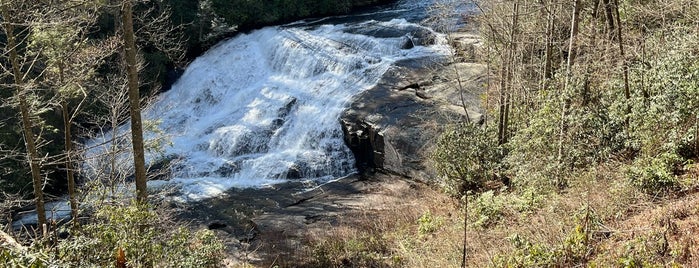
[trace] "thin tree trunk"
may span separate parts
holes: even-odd
[[[500,68],[499,99],[499,106],[498,113],[499,111],[498,126],[498,145],[501,145],[505,143],[505,138],[504,138],[506,130],[505,119],[505,110],[506,112],[505,106],[506,82],[504,78],[506,74],[506,65],[507,63],[505,57],[501,57],[501,61],[502,67]]]
[[[610,0],[602,0],[604,5],[606,20],[608,27],[608,33],[611,40],[616,29],[615,28],[614,19],[612,11],[612,7],[610,3]]]
[[[68,108],[67,100],[63,99],[61,102],[63,116],[63,120],[65,129],[64,134],[64,149],[66,155],[64,165],[65,163],[66,172],[68,183],[68,189],[71,211],[71,216],[73,220],[73,226],[77,226],[78,210],[78,203],[76,195],[76,186],[73,169],[72,152],[72,137],[71,130],[72,122]]]
[[[517,47],[518,43],[517,39],[519,19],[519,6],[520,0],[516,0],[513,4],[512,29],[510,35],[510,47],[508,63],[507,84],[508,89],[505,93],[504,131],[503,139],[503,143],[507,143],[509,138],[508,128],[511,109],[512,101],[511,101],[514,89],[514,84],[515,62],[517,51]]]
[[[631,104],[630,88],[629,84],[628,71],[628,65],[625,58],[625,53],[623,44],[622,33],[622,28],[620,19],[619,8],[618,0],[614,0],[615,9],[617,26],[617,36],[620,53],[621,58],[622,62],[623,73],[624,83],[624,94],[626,101],[625,121],[625,125],[627,132],[630,124]]]
[[[559,167],[558,166],[559,171],[557,185],[559,188],[563,185],[562,181],[563,161],[563,152],[566,123],[566,117],[569,106],[569,100],[566,96],[572,75],[572,68],[575,62],[576,46],[576,38],[578,33],[581,5],[580,0],[575,0],[574,3],[573,15],[571,19],[571,33],[569,43],[568,57],[566,69],[566,77],[563,91],[561,94],[562,101],[561,106],[561,118],[559,131],[558,154],[557,158]]]
[[[131,0],[125,0],[122,6],[122,20],[124,44],[128,81],[128,91],[130,107],[131,127],[134,160],[137,201],[142,204],[147,203],[147,191],[143,134],[140,105],[139,83],[134,30],[133,29],[132,6]]]
[[[72,154],[72,137],[71,130],[72,122],[69,108],[68,101],[65,97],[61,96],[61,106],[64,128],[64,151],[65,155],[64,164],[65,165],[68,187],[69,198],[71,210],[71,216],[73,220],[73,226],[77,228],[78,206],[75,189],[75,181],[73,169]],[[58,65],[59,71],[59,84],[64,84],[64,65],[61,60]]]
[[[503,57],[500,77],[504,77],[500,83],[499,110],[498,146],[507,143],[508,139],[509,111],[510,113],[510,97],[513,86],[514,58],[516,47],[516,41],[515,41],[518,24],[518,20],[519,0],[518,0],[513,3],[512,21],[509,39],[509,43],[506,47],[507,56]]]
[[[699,114],[697,114],[695,118],[695,136],[694,134],[695,140],[695,157],[699,158]]]
[[[27,153],[27,159],[29,163],[32,177],[35,199],[37,210],[37,216],[39,228],[46,225],[46,217],[44,203],[43,193],[42,189],[43,183],[40,172],[40,167],[33,129],[33,123],[30,114],[29,108],[24,91],[24,83],[20,68],[14,33],[14,26],[9,21],[11,17],[7,1],[2,1],[0,5],[2,5],[2,15],[6,23],[5,27],[7,40],[7,48],[9,51],[9,58],[12,69],[18,99],[19,99],[19,106],[22,119],[22,125]]]
[[[545,38],[545,56],[544,69],[543,74],[544,74],[542,86],[545,89],[547,86],[547,80],[552,79],[552,39],[554,23],[554,16],[552,11],[548,11],[545,6],[545,4],[542,0],[540,3],[542,6],[541,8],[542,16],[546,15],[547,21],[546,25]]]
[[[463,238],[462,259],[461,268],[464,268],[468,266],[466,266],[467,260],[467,239],[468,219],[468,195],[467,195],[463,198],[465,198],[465,207],[464,220],[463,224],[464,224]]]

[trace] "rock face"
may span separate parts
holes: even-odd
[[[344,113],[340,119],[345,136],[345,141],[355,154],[358,168],[363,172],[379,171],[420,180],[427,180],[435,175],[429,160],[429,156],[435,143],[443,128],[447,124],[467,120],[483,121],[480,97],[483,92],[482,88],[485,78],[485,66],[478,64],[465,62],[447,63],[439,63],[432,59],[427,58],[399,62],[388,72],[377,86],[360,94]],[[457,74],[463,85],[463,98],[458,86]],[[464,61],[460,56],[457,60]]]

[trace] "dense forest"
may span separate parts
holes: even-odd
[[[461,122],[446,126],[431,157],[440,178],[429,178],[430,185],[406,198],[416,200],[412,209],[388,210],[365,219],[366,224],[351,226],[310,242],[288,266],[331,267],[483,267],[613,267],[696,267],[699,263],[699,40],[699,6],[692,0],[486,0],[470,2],[478,11],[467,16],[467,31],[476,32],[483,40],[475,49],[475,61],[486,66],[485,94],[480,98],[486,113],[482,122]],[[15,209],[35,202],[41,216],[43,196],[70,193],[74,219],[70,226],[40,228],[17,239],[0,232],[0,261],[14,267],[73,266],[162,267],[219,267],[225,257],[223,243],[209,231],[191,231],[186,227],[169,227],[173,220],[152,205],[161,200],[148,200],[144,175],[133,172],[110,173],[84,182],[79,174],[79,144],[94,133],[116,128],[140,113],[133,109],[168,86],[186,63],[221,40],[239,32],[308,17],[343,13],[357,8],[391,1],[310,0],[236,1],[212,0],[208,1],[156,0],[131,2],[118,0],[32,1],[2,0],[1,65],[2,96],[0,130],[0,212],[8,218]],[[434,17],[453,16],[455,0],[435,5]],[[115,190],[116,182],[136,180],[138,197]],[[157,150],[161,144],[146,141],[139,150]],[[83,201],[80,212],[92,215],[90,220],[78,217],[77,198]],[[145,121],[135,135],[153,125]],[[159,167],[145,167],[153,177]]]

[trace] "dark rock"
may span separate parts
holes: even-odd
[[[415,47],[415,45],[411,37],[407,36],[404,37],[404,42],[402,46],[401,45],[401,49],[407,50],[411,49]]]
[[[225,228],[228,226],[224,223],[218,222],[212,222],[206,227],[210,230],[213,230]]]
[[[240,169],[237,164],[233,163],[225,163],[216,170],[215,173],[216,174],[220,176],[227,177],[231,176],[239,171]]]
[[[387,72],[377,86],[360,94],[343,114],[340,119],[346,143],[355,155],[357,167],[362,173],[374,169],[384,173],[395,174],[416,179],[426,179],[435,177],[435,172],[429,162],[429,157],[443,126],[459,121],[464,121],[466,114],[473,119],[479,118],[478,97],[481,91],[476,80],[466,95],[468,108],[466,112],[459,104],[454,77],[442,78],[433,74],[433,72],[441,75],[450,71],[453,66],[446,68],[435,63],[435,59],[417,59],[399,62]],[[462,66],[469,70],[476,67]],[[470,72],[462,72],[466,75]]]
[[[300,166],[294,165],[291,167],[290,167],[286,174],[286,179],[295,180],[293,179],[298,179],[302,178],[302,174]]]

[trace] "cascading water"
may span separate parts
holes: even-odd
[[[318,22],[265,28],[221,43],[193,62],[170,90],[164,93],[144,111],[144,120],[159,122],[160,135],[164,135],[172,145],[164,147],[164,156],[174,159],[170,181],[151,181],[149,185],[175,184],[181,187],[181,193],[188,199],[199,199],[217,195],[232,187],[253,187],[293,180],[308,180],[321,182],[348,175],[355,171],[352,153],[344,143],[338,118],[353,96],[375,85],[396,60],[443,55],[448,51],[444,38],[429,29],[401,19],[386,21],[347,22],[335,25]],[[109,150],[110,144],[105,144],[91,152],[97,156],[99,150]],[[148,155],[148,162],[159,161],[155,155]],[[92,141],[96,145],[110,136]],[[130,161],[126,153],[121,161]]]

